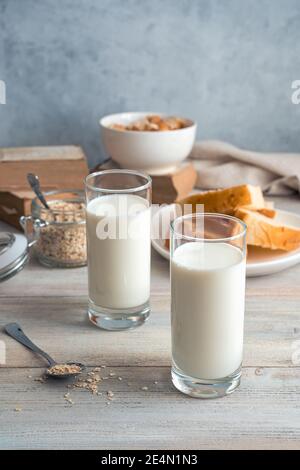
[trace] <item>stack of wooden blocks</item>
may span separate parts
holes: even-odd
[[[19,221],[20,215],[29,215],[31,212],[31,201],[34,196],[33,192],[29,188],[27,177],[28,172],[34,173],[39,176],[41,185],[44,191],[72,189],[83,189],[84,185],[84,179],[88,172],[88,167],[85,155],[80,147],[74,146],[55,146],[51,147],[0,148],[0,219],[20,229]]]
[[[188,162],[185,162],[177,167],[173,172],[160,175],[150,175],[152,179],[152,186],[153,190],[152,195],[152,200],[153,204],[170,204],[179,200],[187,196],[193,190],[197,177],[197,173],[192,163]],[[117,164],[110,159],[96,166],[92,171],[98,171],[108,169],[117,168]]]
[[[38,174],[43,191],[75,189],[84,189],[84,178],[89,172],[86,156],[80,146],[52,146],[46,147],[6,148],[0,149],[0,219],[20,229],[19,220],[20,216],[31,214],[31,201],[34,196],[28,185],[27,178],[27,172]],[[152,199],[154,204],[172,203],[188,195],[194,187],[197,175],[192,163],[186,162],[171,173],[162,175],[152,175],[153,189],[153,195]],[[111,160],[98,165],[92,171],[111,168],[116,168],[116,164]]]

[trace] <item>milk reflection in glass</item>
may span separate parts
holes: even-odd
[[[119,309],[137,307],[148,301],[150,293],[150,209],[146,200],[136,195],[118,195],[114,194],[98,197],[89,202],[87,208],[87,233],[89,260],[88,266],[89,286],[89,297],[95,304],[106,308]]]
[[[222,241],[216,242],[195,239],[179,245],[174,251],[171,261],[171,294],[172,304],[171,308],[173,376],[176,387],[182,379],[181,391],[196,396],[220,396],[233,390],[239,381],[243,350],[244,303],[245,283],[245,258],[243,249],[233,244]],[[184,376],[190,378],[184,384]],[[220,382],[215,388],[214,382]],[[197,379],[199,383],[197,389]]]
[[[90,174],[86,179],[86,195],[87,203],[86,212],[87,246],[89,297],[88,316],[92,323],[107,330],[118,330],[130,328],[143,324],[148,317],[150,312],[149,300],[150,294],[150,242],[151,178],[141,173],[123,169],[118,170],[107,170]]]

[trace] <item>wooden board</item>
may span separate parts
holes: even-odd
[[[19,321],[35,342],[60,360],[77,359],[91,366],[107,365],[100,375],[108,377],[110,372],[116,375],[100,383],[101,396],[94,396],[83,390],[70,391],[74,404],[67,403],[63,396],[68,391],[63,383],[48,381],[42,384],[33,379],[40,376],[42,361],[1,332],[0,339],[6,344],[7,361],[0,369],[0,448],[35,448],[130,449],[143,448],[150,449],[267,448],[296,449],[300,447],[300,361],[297,352],[300,348],[300,265],[274,275],[247,280],[244,365],[241,387],[232,395],[223,399],[207,401],[192,399],[177,392],[170,382],[170,303],[168,262],[153,252],[152,265],[152,314],[147,324],[138,329],[125,332],[104,332],[90,325],[86,319],[87,285],[86,268],[63,270],[42,268],[34,260],[14,278],[0,284],[0,327],[10,321]],[[275,199],[275,204],[282,209],[300,211],[299,198]],[[106,393],[110,389],[114,394],[114,399],[108,404]]]
[[[193,189],[197,179],[197,173],[192,163],[186,163],[186,162],[181,165],[173,172],[165,175],[151,175],[152,181],[153,197],[152,195],[153,204],[170,204],[187,196]]]
[[[27,174],[30,173],[38,174],[43,192],[47,191],[71,189],[84,189],[84,179],[88,173],[88,169],[86,157],[81,147],[71,145],[65,146],[28,147],[8,148],[0,148],[0,220],[8,223],[20,230],[19,219],[22,215],[30,215],[31,211],[31,200],[34,196],[27,181]]]
[[[152,179],[152,204],[170,204],[187,196],[194,188],[197,178],[197,173],[192,162],[183,162],[171,173],[160,175],[150,175]],[[92,172],[102,170],[120,168],[118,164],[111,159],[108,159],[93,168]]]
[[[148,322],[141,328],[126,332],[108,332],[97,329],[86,320],[87,297],[57,297],[53,296],[13,298],[1,298],[1,308],[0,327],[12,321],[17,321],[36,343],[61,361],[75,359],[96,367],[101,361],[114,366],[170,366],[170,304],[168,295],[154,295],[152,297],[152,313]],[[260,298],[248,298],[246,304],[244,366],[272,366],[291,367],[292,343],[300,338],[300,329],[299,300],[290,298],[279,302],[274,294],[264,301]],[[38,358],[1,332],[0,339],[6,342],[7,360],[6,367],[23,367],[38,366],[42,363]]]
[[[102,392],[102,396],[93,396],[85,390],[67,390],[62,382],[52,381],[46,384],[35,382],[34,378],[40,376],[40,369],[11,369],[0,374],[1,400],[1,415],[0,440],[1,448],[70,449],[212,449],[228,448],[243,449],[263,449],[267,448],[298,449],[300,444],[299,369],[255,368],[244,368],[242,385],[233,395],[218,400],[202,401],[183,396],[172,387],[168,367],[125,367],[108,369],[115,377],[102,381],[99,388]],[[70,405],[64,398],[64,394],[69,391],[75,405]],[[109,405],[106,396],[106,391],[112,391],[115,395]],[[108,372],[104,368],[103,377]],[[19,412],[14,408],[22,408]]]
[[[23,189],[28,189],[28,185],[26,176],[29,171],[39,176],[42,187],[49,190],[54,189],[83,189],[83,179],[88,173],[88,169],[86,157],[81,147],[77,146],[70,145],[66,146],[25,147],[11,148],[0,148],[0,185],[1,191],[17,191]]]

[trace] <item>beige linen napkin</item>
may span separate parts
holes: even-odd
[[[196,142],[189,158],[192,159],[198,173],[198,177],[196,186],[203,189],[213,189],[248,183],[261,186],[264,192],[270,195],[287,195],[296,191],[300,194],[300,154],[292,153],[264,153],[245,150],[221,141],[208,140]]]

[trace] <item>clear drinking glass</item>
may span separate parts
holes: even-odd
[[[149,300],[150,294],[150,267],[151,247],[150,243],[151,203],[151,178],[145,174],[129,170],[114,169],[102,171],[90,174],[85,180],[86,196],[86,216],[89,296],[88,315],[91,322],[100,327],[109,330],[119,330],[131,328],[143,324],[148,317],[150,312]]]
[[[172,380],[175,387],[184,393],[194,397],[207,398],[219,397],[233,392],[240,382],[243,347],[244,310],[245,296],[246,240],[246,225],[237,218],[221,214],[197,213],[178,217],[171,224],[171,317],[172,339]]]

